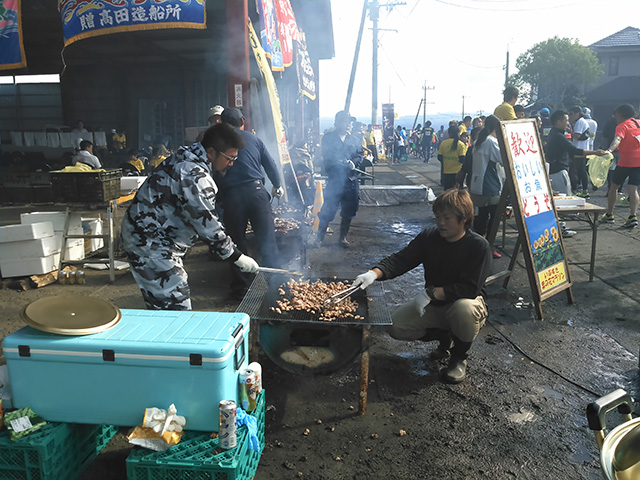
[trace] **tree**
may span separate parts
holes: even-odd
[[[566,108],[582,102],[581,93],[587,85],[593,82],[604,73],[595,52],[579,44],[577,40],[572,40],[568,38],[560,38],[556,36],[535,45],[516,59],[516,66],[519,72],[511,76],[510,82],[529,94],[529,101],[537,101],[550,105],[555,108]]]

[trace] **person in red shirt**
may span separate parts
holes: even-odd
[[[602,216],[601,220],[606,223],[614,223],[613,209],[616,201],[618,188],[629,177],[627,189],[629,198],[630,214],[628,218],[622,226],[626,228],[632,228],[638,225],[637,210],[639,201],[638,190],[640,183],[640,121],[634,118],[636,114],[632,105],[624,104],[617,107],[614,112],[614,116],[618,124],[615,131],[615,135],[607,151],[612,152],[617,149],[619,153],[619,160],[612,176],[612,180],[608,195],[608,205],[607,212]]]

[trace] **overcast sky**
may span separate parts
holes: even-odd
[[[378,118],[380,122],[381,103],[394,103],[396,113],[400,116],[416,114],[423,92],[423,85],[436,88],[427,92],[427,115],[442,113],[462,113],[463,94],[465,113],[490,112],[502,101],[507,48],[510,53],[510,73],[514,73],[516,58],[535,44],[555,36],[574,38],[586,46],[629,26],[640,27],[640,0],[404,0],[406,4],[391,9],[381,8],[378,28],[398,31],[381,31],[379,37],[378,64]],[[333,27],[336,55],[333,59],[320,61],[320,113],[322,117],[331,117],[344,107],[363,4],[363,0],[332,0]],[[372,23],[367,15],[350,111],[368,124],[371,116],[372,74]],[[380,0],[382,5],[394,0]]]

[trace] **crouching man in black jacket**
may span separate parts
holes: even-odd
[[[431,358],[444,358],[450,353],[451,357],[448,366],[443,372],[443,379],[450,383],[459,383],[465,379],[468,352],[480,329],[484,324],[488,314],[485,302],[484,284],[491,266],[491,248],[485,239],[469,229],[474,217],[473,204],[467,192],[454,188],[444,192],[432,203],[437,226],[424,230],[402,250],[382,260],[373,268],[355,279],[354,284],[364,289],[376,280],[388,280],[401,275],[422,264],[424,268],[425,286],[412,301],[399,307],[392,315],[393,324],[390,329],[391,337],[401,340],[439,340],[439,347],[431,354]]]

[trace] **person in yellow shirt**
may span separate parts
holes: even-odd
[[[112,134],[112,141],[113,151],[116,153],[120,153],[125,151],[126,147],[126,134],[121,126]]]
[[[373,161],[374,165],[378,161],[377,148],[375,142],[375,137],[373,127],[370,123],[365,134],[366,146],[367,149],[370,150],[373,156]]]
[[[153,156],[149,165],[154,169],[159,165],[167,158],[172,154],[162,143],[153,148]]]
[[[454,125],[448,129],[449,138],[443,141],[440,145],[437,158],[443,164],[443,173],[442,177],[444,191],[454,187],[456,183],[456,175],[460,170],[465,159],[467,149],[467,145],[459,139],[459,131],[458,126]]]
[[[471,127],[472,121],[472,117],[470,116],[465,116],[462,123],[459,124],[459,135],[461,135],[469,130],[469,127]]]
[[[510,120],[514,120],[517,118],[513,107],[516,103],[518,99],[519,93],[518,87],[511,86],[507,86],[503,93],[503,103],[496,107],[494,111],[494,115],[503,121]]]

